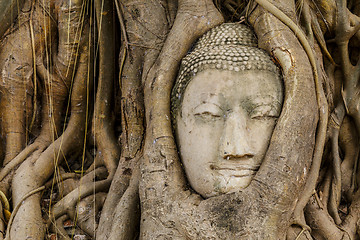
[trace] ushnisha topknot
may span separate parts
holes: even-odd
[[[177,78],[171,96],[171,109],[173,118],[175,119],[179,105],[181,105],[183,93],[191,79],[198,73],[206,69],[214,69],[235,71],[236,72],[248,70],[264,70],[279,74],[279,70],[270,57],[264,50],[258,48],[257,39],[254,33],[250,28],[243,24],[235,23],[225,23],[211,29],[200,38],[195,45],[194,49],[187,55],[183,58]]]

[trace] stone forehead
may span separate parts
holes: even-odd
[[[268,54],[264,50],[257,48],[257,40],[252,30],[244,25],[236,23],[227,23],[218,26],[205,33],[197,42],[193,50],[182,60],[179,72],[172,92],[171,101],[171,108],[174,119],[176,116],[177,109],[181,103],[183,94],[188,84],[195,75],[200,72],[207,69],[213,69],[226,70],[238,72],[248,70],[264,70],[279,74],[279,71]]]

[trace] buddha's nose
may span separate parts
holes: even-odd
[[[254,156],[254,152],[251,146],[250,141],[251,136],[249,132],[246,127],[247,122],[246,120],[247,114],[245,113],[242,114],[230,113],[227,117],[221,141],[220,149],[220,153],[224,159],[231,160],[238,160],[242,158],[250,158]]]

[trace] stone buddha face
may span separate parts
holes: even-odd
[[[283,99],[283,87],[279,71],[267,53],[257,47],[257,41],[252,30],[243,25],[234,23],[227,23],[214,28],[200,38],[192,52],[183,59],[180,71],[172,93],[172,109],[176,137],[180,155],[188,181],[193,189],[205,198],[227,193],[238,191],[247,187],[258,170],[266,153],[274,127],[281,111]]]
[[[185,89],[182,104],[176,116],[176,134],[181,157],[188,180],[194,190],[206,198],[225,193],[235,192],[248,186],[259,168],[267,150],[274,127],[281,111],[283,96],[282,82],[277,74],[268,71],[252,70],[236,72],[227,70],[208,69],[196,74]]]

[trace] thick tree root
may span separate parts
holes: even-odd
[[[0,181],[1,181],[13,170],[35,151],[39,149],[38,148],[37,144],[32,144],[27,147],[19,154],[13,159],[3,168],[1,169],[0,174]],[[41,149],[40,151],[42,151]]]
[[[34,194],[35,194],[45,189],[45,186],[42,186],[38,188],[31,191],[22,197],[21,201],[16,205],[14,209],[11,217],[8,224],[7,232],[5,240],[10,240],[10,228],[11,230],[13,219],[14,221],[14,215],[15,217],[21,205],[26,199]]]
[[[72,89],[71,100],[71,116],[67,127],[63,135],[50,145],[36,160],[28,159],[22,164],[17,171],[13,181],[13,200],[16,205],[23,194],[27,192],[29,188],[38,187],[37,185],[43,185],[52,174],[57,166],[68,153],[76,149],[81,149],[85,134],[87,114],[87,99],[88,88],[92,89],[88,77],[91,77],[88,72],[88,67],[91,62],[92,56],[88,52],[89,46],[84,46],[83,52],[80,57],[79,64]],[[41,225],[41,214],[39,198],[31,197],[25,201],[21,207],[22,209],[21,213],[27,213],[22,215],[16,214],[11,232],[12,235],[19,239],[30,236],[37,238],[43,238],[43,228],[37,225]],[[26,186],[22,183],[26,181]],[[36,223],[36,227],[31,225]],[[21,229],[21,231],[16,231],[16,229]]]
[[[108,236],[108,240],[121,240],[134,239],[137,235],[139,231],[140,215],[140,203],[138,189],[139,189],[140,171],[139,167],[134,167],[134,172],[131,180],[129,186],[123,195],[116,207],[112,217],[113,221],[111,225],[111,230]]]
[[[90,236],[93,239],[95,239],[95,233],[97,229],[97,227],[96,218],[99,213],[99,211],[102,207],[104,203],[107,193],[103,192],[97,192],[99,193],[94,193],[84,198],[78,203],[76,207],[77,217],[75,222],[77,226]]]
[[[56,219],[62,215],[67,214],[71,217],[75,217],[75,208],[78,200],[86,197],[90,195],[94,191],[98,192],[105,191],[107,187],[110,187],[106,184],[112,181],[108,179],[101,180],[95,183],[95,178],[103,178],[106,174],[107,170],[103,167],[94,170],[94,172],[90,172],[81,179],[80,185],[65,196],[52,207],[51,214],[50,223],[52,219]]]
[[[59,218],[52,224],[53,228],[53,233],[54,231],[59,238],[59,240],[71,240],[71,239],[68,235],[68,234],[65,229],[63,225],[65,220],[69,217],[65,215]]]
[[[287,25],[295,34],[301,43],[309,59],[313,71],[314,77],[317,101],[319,109],[319,124],[316,137],[316,142],[312,164],[307,181],[301,196],[294,211],[293,220],[293,224],[298,224],[304,229],[311,230],[304,221],[303,210],[314,191],[318,177],[325,143],[328,118],[328,106],[324,91],[318,76],[318,68],[313,50],[301,29],[286,15],[280,10],[266,0],[257,0],[255,1]]]
[[[110,178],[113,178],[116,170],[120,154],[120,149],[117,143],[113,124],[114,122],[114,118],[112,108],[115,74],[115,61],[114,20],[113,5],[111,1],[104,2],[100,0],[95,0],[97,23],[99,31],[98,35],[99,49],[99,70],[98,85],[94,110],[93,128],[95,141],[98,150],[98,154],[108,169]],[[104,14],[105,11],[108,14]]]

